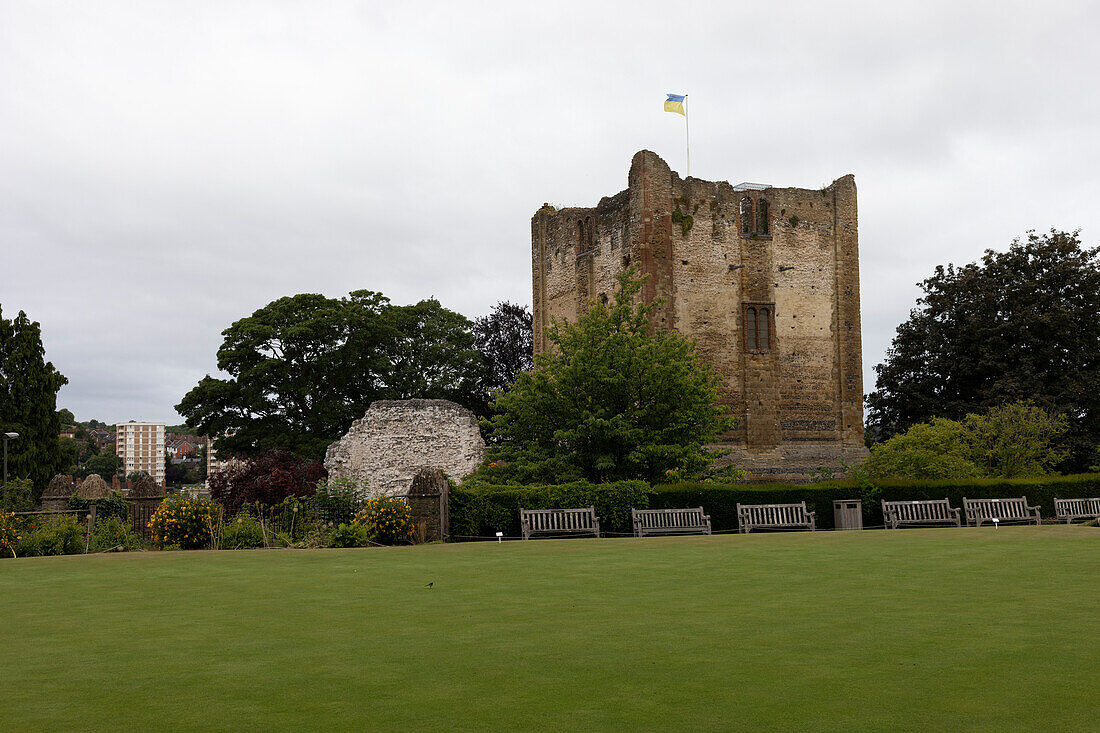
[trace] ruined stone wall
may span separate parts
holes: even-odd
[[[719,444],[732,452],[726,460],[749,469],[753,479],[802,479],[809,470],[863,458],[861,359],[856,192],[853,176],[845,176],[822,190],[742,186],[679,177],[654,152],[642,151],[631,162],[627,189],[592,209],[541,209],[532,220],[536,352],[548,348],[542,333],[550,317],[574,319],[591,299],[613,292],[615,275],[632,262],[650,276],[642,297],[666,300],[654,323],[694,337],[701,354],[722,374],[722,398],[741,421]],[[747,349],[745,321],[748,306],[767,309],[770,316],[770,349]],[[743,232],[742,198],[752,201],[751,226]],[[587,219],[597,234],[593,248],[584,247]],[[767,204],[766,227],[755,218],[762,200]]]
[[[362,419],[354,422],[346,435],[329,446],[324,463],[331,479],[340,478],[351,479],[369,488],[371,495],[403,495],[407,493],[417,472],[424,467],[440,469],[456,480],[460,480],[478,467],[484,460],[485,449],[474,413],[447,400],[374,401]]]
[[[613,197],[604,197],[596,208],[569,208],[557,210],[545,205],[532,219],[532,259],[534,314],[534,339],[537,352],[549,347],[544,334],[553,320],[576,320],[577,316],[586,312],[590,302],[610,298],[616,287],[616,276],[630,261],[627,196],[625,192]]]

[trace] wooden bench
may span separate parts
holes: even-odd
[[[758,528],[769,529],[781,529],[804,528],[815,531],[815,512],[808,511],[805,501],[796,504],[743,505],[738,502],[737,509],[739,532],[746,533]]]
[[[903,524],[911,525],[918,524],[953,524],[961,527],[960,509],[950,507],[948,498],[940,500],[892,501],[881,501],[885,526],[894,530]]]
[[[967,523],[980,527],[983,522],[991,522],[996,519],[1000,522],[1032,522],[1037,525],[1041,523],[1040,508],[1028,506],[1026,497],[1011,498],[977,499],[968,499],[964,497],[964,507]]]
[[[525,541],[535,534],[567,535],[572,534],[591,534],[599,538],[599,522],[593,506],[585,508],[553,509],[520,509],[520,515],[523,537]]]
[[[1100,519],[1100,498],[1055,499],[1055,519],[1065,519],[1068,525],[1075,519]]]
[[[642,510],[632,509],[632,517],[635,537],[641,537],[647,535],[676,534],[696,533],[711,534],[711,523],[709,515],[704,515],[702,507],[696,508],[672,509],[652,509]]]

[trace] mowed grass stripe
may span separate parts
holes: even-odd
[[[606,540],[553,540],[358,550],[159,553],[28,559],[0,562],[0,643],[2,728],[23,730],[126,729],[531,729],[716,728],[1025,730],[1039,728],[1094,730],[1100,675],[1100,530],[1077,527],[1008,527]]]

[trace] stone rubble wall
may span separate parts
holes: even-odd
[[[475,415],[467,409],[450,401],[417,399],[398,401],[378,401],[372,404],[362,419],[355,421],[345,436],[328,447],[325,463],[330,479],[352,479],[368,489],[371,496],[387,496],[404,495],[410,490],[414,476],[423,467],[440,469],[456,481],[471,473],[485,460],[485,448]]]

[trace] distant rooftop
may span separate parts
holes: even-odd
[[[764,190],[772,187],[772,184],[766,184],[747,182],[743,182],[733,187],[734,191],[755,190]]]

